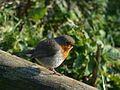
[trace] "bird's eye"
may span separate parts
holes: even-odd
[[[70,44],[67,40],[66,43],[66,44]]]
[[[72,46],[73,46],[70,42],[66,42],[67,45]]]

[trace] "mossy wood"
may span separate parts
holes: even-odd
[[[31,62],[20,58],[16,56],[10,54],[1,50],[0,51],[0,90],[97,90],[97,89],[88,85],[73,79],[63,75],[61,76],[50,74],[53,73],[53,72],[39,65],[35,64]]]

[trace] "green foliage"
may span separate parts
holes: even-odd
[[[96,64],[97,64],[98,68],[98,73],[97,71],[98,77],[96,82],[96,86],[102,90],[102,89],[106,90],[108,89],[112,90],[116,90],[120,89],[120,61],[119,63],[120,57],[120,9],[119,4],[117,0],[114,1],[110,0],[80,0],[82,1],[76,0],[52,0],[50,3],[52,8],[48,8],[46,4],[45,6],[45,1],[33,0],[31,0],[31,5],[22,17],[18,17],[17,15],[16,8],[18,4],[20,3],[16,1],[12,1],[8,2],[4,1],[1,1],[0,8],[0,49],[10,52],[23,51],[21,50],[31,49],[40,41],[45,38],[47,34],[49,34],[50,31],[54,32],[54,35],[57,36],[64,34],[67,34],[71,36],[75,39],[76,43],[76,45],[73,49],[69,56],[60,67],[57,68],[57,71],[75,79],[90,84],[89,82],[94,69]],[[99,52],[100,56],[96,54],[98,50]],[[98,46],[99,45],[101,46],[99,51]]]

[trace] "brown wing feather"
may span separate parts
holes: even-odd
[[[38,44],[34,50],[33,54],[32,55],[33,58],[37,58],[48,57],[53,55],[57,53],[60,49],[60,47],[58,43],[53,39],[48,39],[44,41],[43,41]]]

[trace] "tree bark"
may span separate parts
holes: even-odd
[[[97,90],[97,89],[81,82],[77,81],[73,79],[63,75],[59,76],[59,75],[52,74],[50,73],[54,73],[46,68],[31,62],[20,58],[16,56],[10,54],[1,50],[0,51],[0,90]]]

